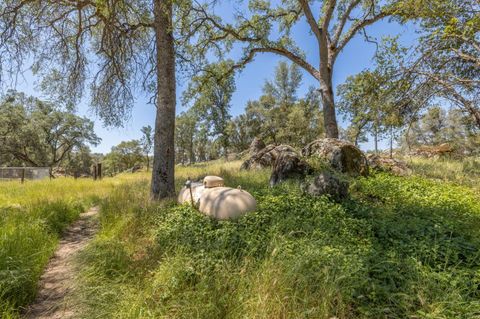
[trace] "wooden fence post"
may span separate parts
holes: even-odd
[[[22,169],[21,178],[21,182],[23,185],[25,178],[25,168]]]
[[[102,163],[99,163],[95,166],[97,166],[97,175],[98,179],[100,179],[101,181],[102,177]]]

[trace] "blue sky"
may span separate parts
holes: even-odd
[[[146,125],[154,126],[155,112],[154,106],[147,103],[147,97],[140,95],[137,99],[132,111],[131,119],[127,122],[123,128],[107,128],[103,127],[101,120],[95,117],[88,105],[88,99],[84,99],[78,107],[78,113],[92,119],[95,123],[95,130],[97,135],[103,139],[98,147],[92,147],[92,151],[106,153],[113,146],[124,140],[137,139],[141,137],[140,128]],[[242,113],[248,100],[257,99],[261,94],[262,87],[265,81],[273,76],[275,67],[282,58],[273,54],[263,54],[257,56],[236,78],[237,89],[232,98],[231,114],[234,116]],[[340,55],[335,65],[333,82],[335,87],[339,84],[343,83],[348,76],[356,74],[367,68],[372,67],[372,61],[375,51],[375,46],[364,41],[363,36],[359,35],[348,44]],[[386,35],[400,35],[401,42],[408,44],[413,42],[416,37],[414,24],[402,25],[384,20],[367,28],[368,34],[379,39]],[[292,34],[305,53],[308,61],[314,66],[318,66],[318,54],[313,36],[310,34],[306,23],[300,23],[294,29]],[[42,96],[34,90],[36,79],[27,71],[25,76],[18,81],[16,89],[37,96]],[[318,84],[308,73],[304,72],[302,85],[299,93],[300,97],[306,92],[309,86],[318,86]],[[178,101],[186,85],[185,80],[180,77],[177,86],[177,93]],[[367,150],[372,148],[372,142],[361,145],[362,149]],[[177,113],[187,110],[178,102],[177,107]],[[340,125],[345,128],[348,124],[339,117]],[[386,141],[379,146],[386,148]],[[239,54],[232,53],[234,57]]]

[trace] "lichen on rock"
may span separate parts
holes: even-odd
[[[318,139],[305,146],[302,150],[302,155],[306,157],[317,157],[328,162],[333,168],[341,172],[356,176],[360,175],[363,176],[367,176],[369,171],[368,166],[368,162],[366,157],[361,150],[349,142],[333,138],[324,138],[322,139]]]

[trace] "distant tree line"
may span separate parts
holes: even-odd
[[[11,91],[0,99],[0,166],[24,166],[57,168],[62,167],[81,174],[89,173],[92,158],[88,145],[98,145],[100,139],[94,132],[94,126],[91,120],[79,116],[68,110],[63,109],[53,102],[45,101],[33,97],[29,97],[22,93]]]
[[[153,145],[152,127],[146,126],[141,129],[142,139],[122,142],[105,155],[97,153],[92,153],[89,146],[97,146],[101,139],[95,134],[93,122],[87,118],[76,115],[71,109],[59,106],[55,103],[26,95],[20,92],[10,91],[0,99],[0,166],[5,167],[21,166],[38,167],[50,167],[54,173],[75,176],[89,176],[93,164],[103,162],[105,175],[113,175],[131,169],[135,166],[144,167],[148,170],[151,164],[150,157]]]
[[[266,81],[262,89],[263,93],[258,100],[249,101],[246,106],[245,113],[232,118],[229,114],[231,103],[231,97],[235,88],[232,77],[221,81],[212,80],[211,74],[215,72],[222,73],[223,66],[210,66],[209,72],[204,76],[194,78],[184,96],[184,102],[189,109],[176,117],[176,161],[183,164],[209,160],[227,156],[231,153],[239,153],[247,149],[253,139],[257,136],[267,143],[286,144],[297,146],[303,145],[323,135],[325,131],[321,121],[322,113],[320,98],[318,91],[311,87],[304,97],[299,97],[298,93],[302,80],[300,69],[297,65],[280,62],[276,68],[273,79]],[[192,100],[196,101],[192,104],[188,104]]]
[[[137,92],[149,93],[156,108],[154,135],[151,198],[155,200],[174,196],[175,183],[174,174],[175,154],[192,161],[203,158],[202,143],[218,150],[219,156],[226,156],[232,146],[232,135],[240,145],[253,126],[246,124],[251,118],[264,117],[266,123],[282,111],[293,111],[282,115],[281,128],[268,131],[266,138],[278,142],[298,143],[298,136],[284,140],[285,123],[302,117],[310,107],[293,108],[276,99],[272,107],[269,88],[264,89],[265,98],[250,108],[255,110],[241,119],[229,119],[226,102],[233,84],[228,78],[254,60],[258,54],[275,54],[284,58],[302,69],[318,82],[315,92],[322,100],[322,118],[311,130],[324,130],[326,136],[336,138],[341,135],[337,121],[339,103],[335,99],[333,80],[339,56],[353,39],[360,36],[369,42],[376,42],[368,33],[368,27],[386,19],[402,23],[417,20],[421,37],[412,54],[396,54],[395,59],[385,59],[388,63],[380,64],[379,75],[390,85],[383,85],[381,95],[376,90],[371,98],[381,98],[388,101],[385,108],[370,110],[368,120],[355,117],[354,125],[346,132],[357,141],[362,138],[362,130],[372,129],[377,140],[383,133],[382,128],[388,127],[391,144],[408,123],[415,122],[434,99],[441,99],[468,114],[480,127],[479,88],[479,0],[351,0],[341,1],[327,0],[319,2],[304,0],[273,2],[254,0],[236,8],[234,16],[223,17],[215,14],[219,1],[122,0],[106,1],[40,1],[9,0],[0,2],[0,70],[12,79],[27,67],[40,77],[40,89],[52,96],[63,99],[68,104],[75,104],[89,87],[92,108],[108,125],[119,126],[128,118]],[[185,120],[186,128],[179,133],[175,126],[176,106],[176,74],[184,71],[194,77],[191,95],[204,97]],[[317,51],[305,53],[294,29],[311,33]],[[235,62],[224,59],[234,50],[241,53]],[[221,71],[210,70],[210,64],[216,57]],[[228,89],[218,91],[208,78]],[[175,145],[174,135],[185,145]],[[192,157],[194,147],[201,148]],[[52,155],[50,161],[58,161],[58,157]],[[211,105],[222,106],[215,110]]]
[[[437,146],[446,143],[450,145],[459,155],[480,155],[480,130],[472,117],[466,114],[459,109],[454,109],[446,110],[438,106],[431,107],[431,108],[417,120],[411,123],[404,131],[400,138],[400,146],[406,151],[410,151],[421,146]]]

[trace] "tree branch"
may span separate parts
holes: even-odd
[[[359,4],[361,0],[352,0],[348,6],[344,13],[340,18],[337,27],[335,28],[334,35],[332,40],[332,44],[335,48],[336,47],[343,31],[343,29],[353,9]]]
[[[308,2],[308,0],[299,0],[300,3],[303,10],[308,23],[310,26],[311,30],[315,36],[318,42],[320,43],[321,39],[321,33],[318,25],[314,17]]]
[[[327,0],[325,3],[324,8],[325,6],[325,12],[321,22],[321,30],[327,34],[328,34],[328,29],[336,4],[336,0]]]
[[[390,15],[390,13],[386,11],[385,11],[369,19],[365,19],[353,25],[350,29],[340,41],[339,41],[336,52],[335,51],[335,56],[337,56],[339,52],[341,52],[348,42],[362,29],[386,17]]]
[[[304,69],[314,77],[314,78],[319,79],[319,71],[315,69],[312,65],[299,56],[288,50],[284,48],[272,47],[261,47],[255,48],[250,49],[246,57],[239,63],[232,68],[237,69],[241,68],[253,60],[254,56],[258,53],[274,53],[278,55],[284,56]]]

